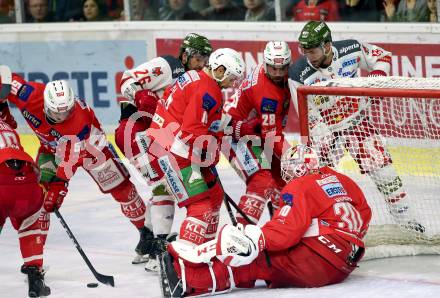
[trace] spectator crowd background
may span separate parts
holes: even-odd
[[[276,10],[274,1],[266,0],[130,0],[130,17],[126,18],[124,14],[124,0],[22,0],[22,22],[28,23],[37,22],[105,21],[130,20],[165,20],[169,21],[178,20],[242,21],[276,21]],[[282,21],[305,21],[312,20],[362,22],[438,22],[437,9],[437,0],[279,0],[281,14],[278,19]],[[16,23],[15,0],[0,0],[0,23]]]

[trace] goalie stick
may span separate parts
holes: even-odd
[[[61,224],[72,241],[83,259],[86,263],[88,267],[98,281],[104,284],[109,285],[113,287],[115,286],[114,281],[114,277],[101,274],[97,272],[84,252],[65,221],[58,209],[55,209],[54,212],[59,219]]]

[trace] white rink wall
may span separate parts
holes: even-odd
[[[230,47],[242,52],[248,71],[262,59],[262,51],[266,42],[275,39],[288,41],[295,60],[298,56],[296,39],[304,24],[299,22],[283,23],[207,22],[102,22],[96,23],[14,24],[0,26],[0,42],[1,64],[7,64],[14,71],[23,74],[26,79],[45,82],[55,79],[69,79],[76,93],[87,100],[108,132],[112,132],[118,121],[119,113],[116,98],[120,96],[117,83],[123,71],[158,55],[167,54],[177,54],[181,39],[188,33],[195,32],[205,35],[211,40],[214,47]],[[440,24],[396,23],[329,23],[334,40],[354,38],[364,42],[378,44],[393,53],[392,75],[423,77],[440,77]],[[291,132],[297,132],[297,121],[293,118],[289,126]],[[225,92],[225,96],[230,96],[230,92]],[[23,122],[22,117],[16,118]]]

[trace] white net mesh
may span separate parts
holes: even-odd
[[[352,177],[362,188],[373,211],[373,216],[368,234],[365,240],[371,257],[428,253],[440,253],[440,98],[409,98],[401,96],[378,97],[308,95],[310,137],[314,147],[318,153],[323,164],[330,165]],[[388,77],[342,79],[320,82],[314,86],[408,89],[440,90],[440,79]]]

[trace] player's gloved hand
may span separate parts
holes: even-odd
[[[67,194],[68,191],[67,186],[67,182],[61,181],[59,182],[53,182],[48,185],[47,191],[44,202],[43,206],[46,212],[53,212],[55,208],[59,209],[63,202],[64,198]]]
[[[0,103],[0,120],[4,121],[5,122],[14,129],[18,128],[17,127],[17,124],[14,118],[11,114],[9,108],[6,101],[2,103]]]
[[[368,77],[372,77],[387,76],[387,75],[384,71],[380,70],[375,70],[371,71],[368,75]]]
[[[139,111],[145,112],[149,114],[149,117],[153,118],[152,117],[156,111],[157,103],[159,99],[157,95],[153,92],[149,90],[140,90],[135,93],[135,98],[134,100],[135,104]]]
[[[241,121],[237,121],[233,120],[232,122],[233,136],[236,141],[238,141],[241,137],[249,135],[260,135],[261,133],[261,120],[258,118],[254,118],[250,119]]]
[[[230,225],[226,225],[222,227],[219,233],[216,248],[216,257],[226,265],[229,266],[236,267],[250,264],[250,263],[256,259],[260,251],[264,250],[265,244],[264,236],[260,228],[254,225],[248,225],[244,228],[240,224],[236,227]]]

